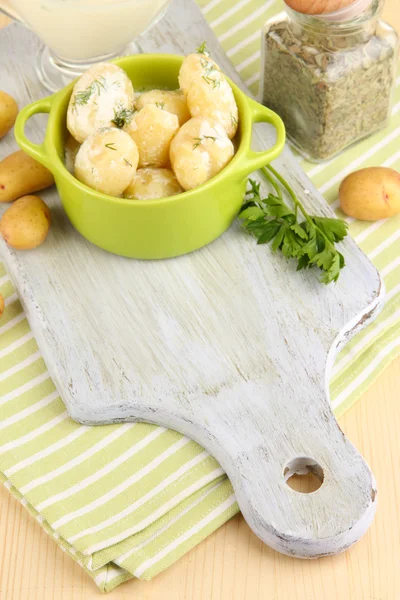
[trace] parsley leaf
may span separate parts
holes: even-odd
[[[285,257],[295,259],[297,263],[297,270],[318,267],[323,273],[320,282],[327,284],[338,281],[341,269],[345,266],[345,260],[343,256],[335,247],[335,243],[342,241],[347,235],[347,224],[342,220],[333,218],[310,216],[289,185],[280,174],[269,166],[262,169],[263,173],[273,189],[265,198],[261,198],[260,184],[249,178],[249,187],[239,217],[245,229],[255,237],[258,244],[264,244],[272,242],[271,247],[274,252],[281,251]],[[285,202],[284,192],[289,195],[292,201],[292,206]],[[303,216],[299,222],[299,212]]]

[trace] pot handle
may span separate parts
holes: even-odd
[[[28,105],[22,109],[18,115],[15,125],[14,131],[16,140],[21,149],[22,149],[33,158],[45,166],[49,168],[51,162],[47,153],[46,140],[40,144],[35,144],[26,137],[25,132],[25,127],[27,122],[33,115],[41,113],[50,113],[52,105],[53,96],[50,96]]]
[[[284,124],[282,120],[275,112],[264,106],[249,98],[248,101],[251,112],[252,124],[263,122],[268,123],[274,126],[276,130],[277,136],[276,142],[274,146],[265,151],[255,152],[250,148],[245,159],[244,159],[240,169],[240,176],[248,176],[253,172],[267,165],[273,160],[278,157],[284,148],[286,136]]]

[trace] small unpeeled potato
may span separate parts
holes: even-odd
[[[18,106],[14,98],[5,92],[0,90],[0,138],[4,137],[12,128],[14,125],[19,111]]]
[[[99,63],[92,67],[82,75],[75,85],[69,103],[67,115],[67,127],[72,136],[81,143],[91,134],[102,127],[120,126],[132,117],[134,102],[134,91],[132,83],[123,69],[112,63]]]
[[[374,221],[387,218],[396,215],[400,213],[400,174],[396,171],[392,169],[384,167],[372,167],[359,170],[351,174],[344,179],[340,187],[339,194],[341,208],[345,214],[356,219],[368,221]]]
[[[183,191],[175,175],[170,169],[162,168],[144,168],[137,171],[131,183],[125,191],[123,196],[126,198],[140,200],[148,200],[164,198],[178,194]]]
[[[200,53],[194,53],[185,57],[182,64],[179,75],[179,84],[181,89],[184,93],[186,95],[193,83],[197,83],[202,80],[206,79],[216,87],[218,87],[218,82],[224,77],[218,65],[208,55]]]
[[[185,97],[182,91],[178,90],[176,91],[152,90],[151,91],[142,93],[137,99],[135,105],[137,110],[140,110],[148,104],[152,104],[166,111],[176,115],[179,121],[179,125],[181,126],[191,118]]]
[[[0,317],[1,317],[3,313],[5,308],[5,303],[4,298],[1,293],[0,296]]]
[[[128,132],[137,145],[139,152],[139,168],[151,166],[158,167],[164,167],[168,166],[169,160],[169,150],[171,142],[179,129],[179,121],[177,116],[158,107],[152,104],[148,104],[136,114],[130,124]]]
[[[34,248],[42,244],[45,240],[49,230],[51,217],[49,208],[41,198],[36,196],[24,196],[18,200],[9,208],[4,213],[0,221],[0,232],[7,244],[16,249],[25,250]]]
[[[197,117],[190,120],[181,128],[171,143],[170,153],[171,165],[180,184],[184,190],[193,189],[201,185],[219,173],[230,161],[234,155],[234,147],[225,130],[219,123],[202,117]]]
[[[138,165],[139,157],[138,149],[134,141],[125,131],[114,128],[103,128],[89,136],[84,142],[77,153],[75,164],[75,175],[78,180],[97,191],[114,196],[121,196],[132,180],[135,174]]]
[[[192,83],[187,92],[187,102],[190,113],[192,117],[208,117],[218,122],[223,126],[227,133],[229,138],[233,139],[237,132],[239,119],[237,104],[231,86],[224,77],[219,80],[218,86],[215,86],[213,82],[203,78]]]
[[[0,203],[13,201],[21,197],[47,188],[54,184],[54,178],[49,170],[24,152],[20,150],[8,156],[0,162]]]

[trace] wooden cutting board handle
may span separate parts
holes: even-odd
[[[310,397],[271,394],[265,388],[254,385],[251,393],[244,390],[224,402],[222,398],[218,398],[210,415],[203,410],[202,425],[194,422],[191,434],[200,439],[219,461],[232,482],[241,511],[252,529],[265,543],[284,554],[304,558],[315,558],[341,552],[360,539],[371,523],[376,509],[376,485],[372,474],[364,460],[340,429],[334,417],[323,389],[310,401]],[[303,474],[312,471],[323,483],[317,491],[309,494],[300,493],[290,488],[286,481],[294,473]]]

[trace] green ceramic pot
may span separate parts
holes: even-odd
[[[66,115],[73,84],[52,96],[25,107],[19,114],[15,127],[16,139],[21,148],[52,171],[64,209],[73,226],[89,241],[106,250],[122,256],[144,259],[157,259],[177,256],[199,249],[219,237],[231,224],[239,212],[246,189],[246,181],[249,174],[276,158],[283,149],[285,138],[284,126],[278,115],[247,97],[238,87],[231,83],[239,109],[240,125],[237,137],[237,154],[224,170],[205,184],[193,190],[165,199],[140,201],[115,198],[93,190],[77,180],[67,170],[64,164],[64,146],[67,135],[66,124]],[[184,57],[169,55],[137,55],[116,60],[116,64],[126,71],[136,89],[149,88],[178,89],[178,73]],[[263,152],[251,151],[252,125],[257,122],[268,122],[276,127],[277,139],[275,145]],[[47,129],[44,141],[41,145],[34,144],[26,138],[24,131],[27,120],[36,113],[49,113]]]

